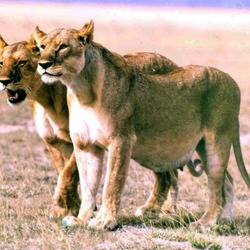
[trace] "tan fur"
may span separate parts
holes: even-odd
[[[1,60],[5,62],[1,70],[0,82],[4,79],[8,79],[12,73],[16,75],[15,66],[18,61],[28,61],[20,68],[21,72],[20,77],[22,78],[17,82],[8,83],[6,87],[8,91],[24,90],[30,102],[32,109],[37,130],[41,138],[45,141],[53,162],[59,175],[57,187],[54,196],[54,207],[51,216],[56,217],[68,215],[77,213],[79,200],[76,189],[78,180],[76,167],[72,153],[72,149],[71,140],[69,136],[68,119],[68,111],[66,101],[66,87],[60,84],[56,84],[52,86],[43,85],[36,73],[37,61],[39,56],[35,49],[36,44],[35,40],[46,34],[36,28],[36,35],[31,37],[28,43],[22,42],[7,46],[9,45],[0,37]],[[123,56],[129,64],[137,70],[149,74],[160,74],[169,72],[177,68],[177,65],[165,57],[154,53],[134,53]],[[178,191],[178,185],[175,177],[171,186],[173,195],[168,197],[168,211],[176,211],[176,206]],[[12,97],[13,93],[8,99],[11,105],[18,104],[21,100]],[[197,175],[195,168],[190,161],[192,175]],[[142,208],[136,212],[142,214]]]
[[[209,204],[207,210],[200,220],[195,223],[192,227],[214,225],[225,204],[225,196],[223,186],[226,176],[230,148],[233,143],[239,169],[246,183],[250,188],[250,181],[242,159],[239,141],[239,128],[238,119],[240,103],[240,91],[235,81],[228,75],[214,68],[198,66],[190,66],[178,69],[165,75],[157,75],[153,76],[140,74],[127,64],[123,57],[93,42],[93,21],[80,30],[66,29],[57,29],[39,40],[43,52],[38,64],[38,71],[42,76],[43,81],[53,83],[59,80],[67,86],[68,92],[67,96],[70,114],[70,133],[74,146],[83,197],[79,214],[77,219],[69,219],[69,224],[86,222],[89,212],[93,207],[97,183],[93,181],[101,165],[104,150],[108,150],[108,164],[103,193],[102,206],[95,219],[91,221],[90,226],[114,229],[117,224],[117,217],[120,201],[128,170],[129,161],[131,157],[144,166],[153,170],[159,177],[160,186],[156,185],[155,189],[164,193],[169,186],[168,179],[160,174],[179,168],[189,162],[195,150],[199,153],[208,176],[208,184],[210,192]]]

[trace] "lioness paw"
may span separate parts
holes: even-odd
[[[62,222],[62,226],[66,228],[69,227],[71,227],[79,225],[83,225],[83,221],[82,221],[79,219],[73,216],[65,216],[67,217],[63,218]]]
[[[59,206],[55,206],[52,210],[50,214],[50,219],[53,219],[62,218],[66,216],[75,216],[77,215],[79,210],[79,206],[74,207],[70,208],[64,208]]]
[[[195,222],[192,222],[189,226],[189,228],[191,231],[195,231],[201,233],[209,233],[207,232],[211,231],[212,225],[208,224],[203,224],[199,223],[199,221]]]
[[[110,211],[104,208],[101,208],[101,209],[95,218],[91,219],[88,225],[93,228],[98,229],[104,229],[112,231],[116,229],[118,225],[117,221],[115,216],[111,215],[113,214],[109,212]]]
[[[91,220],[90,219],[89,226],[89,227],[97,229],[104,229],[110,231],[111,231],[115,230],[118,226],[118,224],[116,220],[115,219],[111,220],[113,219],[106,219],[102,220],[101,218],[95,218]]]
[[[50,214],[50,219],[64,218],[62,217],[66,216],[66,209],[58,206],[55,206],[52,210]]]
[[[149,204],[151,205],[145,205],[138,207],[134,215],[137,217],[141,217],[148,213],[159,213],[160,211],[160,207],[157,205],[152,204],[154,205]]]

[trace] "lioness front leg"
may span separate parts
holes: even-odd
[[[131,156],[133,141],[133,139],[126,137],[116,137],[111,139],[112,141],[109,147],[107,169],[105,180],[102,201],[102,205],[100,210],[97,215],[94,219],[90,221],[90,226],[97,228],[104,228],[110,230],[114,230],[117,226],[117,213],[119,208],[121,196],[127,175],[129,163]]]
[[[77,170],[75,158],[73,151],[73,147],[72,143],[65,141],[55,137],[55,138],[44,138],[53,163],[56,168],[58,175],[58,179],[57,186],[53,198],[53,207],[51,212],[50,217],[53,218],[63,217],[67,215],[75,215],[78,213],[80,205],[80,200],[77,189],[79,180],[78,170]]]
[[[57,217],[63,217],[67,215],[70,216],[70,215],[75,216],[78,214],[80,206],[81,201],[80,200],[77,189],[78,189],[79,176],[76,164],[75,156],[73,152],[70,158],[67,163],[61,171],[60,171],[57,183],[57,186],[53,197],[54,203],[54,207],[52,212],[51,215],[52,218]]]
[[[219,217],[223,219],[230,220],[232,217],[233,208],[234,196],[234,192],[233,179],[228,170],[227,169],[226,174],[224,180],[222,192],[223,198],[223,210],[221,216]],[[197,151],[199,155],[202,160],[202,163],[203,167],[206,171],[207,173],[207,155],[206,148],[204,140],[203,140],[198,144],[197,149]]]
[[[68,227],[69,226],[86,224],[91,217],[93,216],[93,212],[96,208],[96,196],[100,182],[102,171],[102,167],[104,154],[104,150],[94,146],[90,146],[83,149],[75,147],[75,152],[80,180],[82,199],[80,208],[79,213],[77,217],[68,216],[63,219],[63,225]]]

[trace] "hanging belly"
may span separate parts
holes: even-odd
[[[200,134],[195,135],[175,136],[164,135],[158,136],[138,136],[135,144],[133,150],[132,158],[144,166],[156,172],[162,172],[172,170],[186,165],[191,158],[199,141],[201,137]]]

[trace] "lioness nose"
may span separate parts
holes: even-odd
[[[47,61],[39,61],[38,64],[44,69],[46,69],[53,65],[53,62]]]
[[[4,78],[0,78],[0,83],[1,83],[5,86],[6,86],[12,82],[13,82],[13,79],[7,78],[8,77]]]

